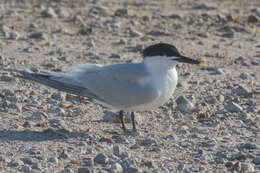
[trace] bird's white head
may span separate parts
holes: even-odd
[[[160,66],[168,68],[173,68],[179,62],[193,64],[202,65],[202,63],[200,61],[189,58],[184,56],[179,53],[176,47],[170,44],[164,43],[159,43],[150,46],[144,49],[143,53],[144,61],[145,63],[150,65],[153,66]]]

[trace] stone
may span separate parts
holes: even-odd
[[[17,167],[23,165],[23,162],[20,160],[13,160],[8,164],[12,167]]]
[[[41,164],[37,162],[35,163],[33,163],[31,167],[32,169],[36,169],[41,170],[42,168]]]
[[[1,75],[3,76],[0,76],[0,81],[8,82],[12,82],[16,80],[16,79],[10,76],[5,75]]]
[[[33,159],[29,157],[24,157],[26,158],[21,158],[21,160],[22,160],[24,164],[29,164],[29,165],[33,164]]]
[[[148,146],[157,145],[157,141],[155,139],[151,138],[146,138],[148,139],[136,139],[136,142],[143,146]]]
[[[241,106],[234,102],[230,102],[229,104],[225,106],[225,110],[226,109],[230,112],[232,113],[241,112],[243,111],[243,108]]]
[[[191,111],[194,107],[194,105],[187,99],[183,96],[179,96],[176,100],[177,105],[177,109],[182,112],[187,112]]]
[[[248,16],[248,20],[247,18],[248,23],[257,23],[259,21],[257,17],[253,15]]]
[[[61,18],[66,18],[70,17],[70,15],[67,9],[61,8],[60,8],[55,11],[57,15]]]
[[[79,30],[79,34],[84,35],[82,36],[89,35],[92,33],[92,29],[88,27],[83,27]]]
[[[245,163],[241,163],[241,171],[244,172],[251,173],[255,172],[255,167],[250,163],[243,162]]]
[[[20,169],[20,171],[26,172],[30,172],[31,171],[31,167],[27,166],[28,165],[23,165]]]
[[[239,78],[244,79],[248,79],[248,74],[243,72],[241,74],[240,72]]]
[[[69,154],[65,151],[67,150],[62,150],[64,151],[60,154],[59,158],[66,159],[70,158]]]
[[[87,166],[91,167],[94,166],[94,159],[90,157],[91,158],[84,158],[83,161],[84,165]]]
[[[112,53],[110,57],[109,55],[109,58],[114,59],[120,59],[120,55]]]
[[[56,100],[59,101],[65,102],[66,98],[65,99],[65,94],[63,94],[59,92],[56,92],[52,94],[51,97],[51,98]]]
[[[102,164],[106,164],[108,162],[108,158],[105,154],[101,153],[99,154],[94,158],[94,162],[97,163]]]
[[[44,115],[42,112],[36,111],[37,112],[33,112],[31,116],[27,118],[27,120],[40,121],[44,121],[46,117]]]
[[[28,38],[35,39],[40,39],[44,40],[45,39],[45,35],[41,32],[32,32],[28,34]]]
[[[0,23],[0,30],[3,34],[4,36],[8,36],[10,31],[11,31],[11,29],[3,23]]]
[[[131,173],[139,173],[140,172],[138,168],[136,167],[130,167],[124,172]]]
[[[123,172],[123,168],[122,167],[119,163],[115,162],[117,163],[112,163],[111,165],[110,172],[113,173],[122,173]]]
[[[142,165],[145,167],[150,169],[155,167],[155,163],[154,162],[149,160],[143,159],[142,161]]]
[[[91,173],[92,171],[88,168],[83,167],[78,169],[78,173]]]
[[[57,157],[52,157],[48,159],[48,162],[58,163],[59,161]]]
[[[142,33],[134,29],[129,29],[129,33],[130,37],[137,37],[142,36]]]
[[[216,74],[221,75],[226,73],[221,69],[219,68],[216,68],[215,73]]]
[[[257,165],[259,165],[260,163],[260,156],[258,156],[254,158],[252,162]]]
[[[233,91],[239,96],[243,96],[241,97],[249,98],[253,97],[253,94],[246,86],[240,85]]]
[[[123,159],[129,156],[128,152],[129,152],[127,148],[125,146],[121,145],[115,145],[113,148],[113,154],[121,158],[122,159]]]
[[[20,37],[20,34],[17,32],[10,32],[9,35],[9,39],[16,40]]]
[[[122,17],[123,16],[127,16],[128,14],[128,10],[126,9],[117,9],[114,14],[116,16]]]
[[[57,15],[53,9],[53,8],[50,7],[45,9],[41,12],[41,15],[44,17],[52,18],[56,18],[57,16]]]
[[[239,161],[237,162],[232,166],[232,170],[235,171],[236,171],[240,172],[241,170],[241,163]]]

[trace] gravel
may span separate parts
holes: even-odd
[[[98,0],[90,1],[75,0],[71,1],[58,0],[52,1],[6,1],[0,2],[0,142],[0,172],[36,172],[56,173],[94,172],[98,173],[117,172],[165,173],[176,172],[260,172],[259,144],[260,108],[260,60],[260,19],[259,0],[245,1],[241,0],[211,1],[212,2],[182,0],[149,1],[102,1]],[[159,42],[173,43],[184,56],[205,60],[206,67],[184,64],[177,64],[179,82],[175,92],[170,100],[158,109],[135,113],[138,133],[126,133],[122,131],[118,113],[108,109],[93,100],[64,93],[42,85],[16,77],[17,73],[13,69],[38,72],[43,71],[63,72],[75,65],[88,63],[109,64],[124,62],[137,62],[142,61],[141,51],[147,46]],[[131,129],[131,116],[127,112],[125,119],[127,128]]]

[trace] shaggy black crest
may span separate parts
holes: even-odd
[[[154,56],[173,56],[177,57],[181,56],[176,47],[170,44],[164,43],[157,43],[159,44],[155,44],[148,47],[143,50],[143,57]]]

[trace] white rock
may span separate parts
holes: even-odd
[[[232,113],[236,112],[240,112],[244,110],[243,109],[241,106],[234,102],[230,102],[229,104],[225,106],[226,109]]]
[[[253,164],[249,163],[241,163],[241,166],[242,172],[246,172],[251,173],[255,172],[255,168],[254,168]]]
[[[56,18],[57,16],[57,15],[53,9],[53,8],[50,7],[45,9],[41,12],[41,15],[44,17]]]
[[[111,166],[111,170],[110,168],[111,173],[122,173],[123,169],[121,165],[118,163],[113,163]]]
[[[182,112],[187,112],[191,111],[194,107],[194,105],[187,99],[183,96],[179,96],[176,101],[176,102],[178,105],[177,104],[177,109],[181,111]]]

